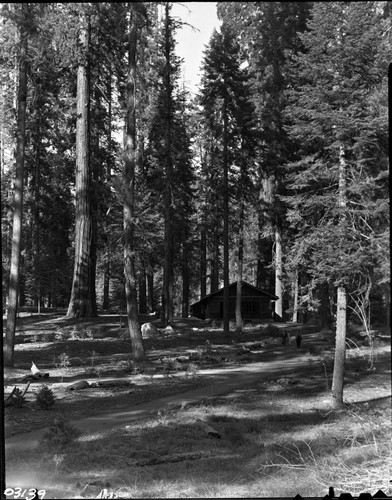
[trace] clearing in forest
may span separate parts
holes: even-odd
[[[23,390],[32,362],[49,378],[32,381],[20,407],[13,405],[5,408],[7,451],[7,487],[38,488],[46,491],[46,498],[93,498],[103,490],[119,497],[209,497],[318,496],[326,494],[329,486],[335,486],[335,493],[346,491],[355,495],[367,490],[373,494],[380,489],[390,495],[389,472],[390,462],[390,338],[376,331],[373,354],[373,369],[369,370],[370,347],[354,329],[348,337],[345,395],[346,407],[340,411],[329,410],[334,333],[300,325],[248,325],[241,336],[225,337],[219,327],[193,318],[176,320],[172,328],[144,340],[149,363],[139,368],[132,366],[129,343],[116,315],[107,315],[88,321],[67,320],[63,317],[47,316],[22,318],[15,351],[15,368],[5,371],[6,396],[15,386]],[[55,397],[55,404],[48,409],[38,408],[35,395],[46,384]],[[282,331],[292,332],[293,341],[282,346]],[[28,447],[28,437],[38,435],[38,447]],[[294,340],[298,328],[302,334],[302,345],[298,348]],[[26,443],[25,449],[10,446],[13,442]],[[105,418],[105,426],[88,424]]]

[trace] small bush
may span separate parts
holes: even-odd
[[[61,368],[68,369],[71,364],[69,357],[66,353],[61,353],[59,356],[59,362],[58,366]]]
[[[57,327],[55,332],[54,339],[58,341],[63,341],[65,339],[66,335],[66,334],[61,327]]]
[[[49,448],[57,450],[64,448],[70,444],[80,435],[80,431],[75,427],[62,418],[56,418],[53,424],[45,434],[43,440],[44,445]]]
[[[47,410],[55,404],[55,397],[52,390],[46,385],[43,385],[36,395],[36,402],[39,408]]]
[[[187,377],[193,377],[197,375],[198,371],[198,367],[195,363],[191,362],[190,362],[187,369],[186,374]]]

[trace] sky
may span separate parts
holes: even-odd
[[[172,14],[195,28],[195,30],[186,25],[178,29],[176,36],[177,44],[176,49],[176,53],[179,57],[184,58],[183,70],[186,87],[194,94],[197,92],[197,87],[200,81],[200,67],[202,63],[203,56],[203,52],[210,39],[214,28],[218,28],[220,24],[217,17],[216,10],[216,2],[184,2],[173,4]]]

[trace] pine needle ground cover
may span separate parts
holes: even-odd
[[[341,411],[330,411],[329,406],[330,395],[326,388],[332,369],[326,350],[309,357],[309,363],[302,370],[244,387],[225,396],[206,398],[204,402],[170,411],[160,408],[150,417],[105,432],[77,434],[66,420],[85,415],[109,405],[129,404],[129,386],[127,395],[112,390],[95,388],[89,397],[81,391],[72,392],[61,400],[62,392],[55,383],[56,403],[50,410],[34,409],[34,401],[27,401],[25,408],[7,408],[6,419],[20,420],[19,426],[13,424],[10,428],[17,433],[45,426],[51,429],[37,450],[20,455],[10,453],[7,457],[8,480],[18,477],[18,486],[30,488],[36,485],[47,491],[46,498],[94,498],[104,489],[122,498],[187,497],[234,497],[315,496],[324,495],[332,484],[337,494],[346,491],[356,495],[364,491],[374,493],[379,489],[391,495],[389,480],[391,464],[390,359],[390,343],[385,342],[375,347],[374,358],[375,371],[365,371],[367,351],[364,346],[349,350],[345,393],[346,407]],[[229,356],[230,349],[238,350],[264,340],[261,327],[249,330],[235,347],[231,339],[221,339],[219,331],[197,324],[179,322],[173,336],[158,340],[149,344],[151,357],[174,358],[174,354],[200,350],[206,356],[219,357],[215,351],[221,350],[220,365],[239,363],[237,355]],[[170,372],[160,378],[150,374],[129,374],[142,398],[152,399],[162,397],[166,391],[180,391],[212,382],[203,377],[202,362],[192,376],[172,367]],[[41,350],[42,358],[34,358],[34,362],[44,370],[59,370],[58,377],[64,376],[63,384],[72,383],[84,376],[84,366],[75,366],[74,343],[79,344],[77,351],[81,358],[81,340],[70,340],[68,350],[71,366],[56,367],[43,362],[53,354],[50,346]],[[115,351],[114,340],[109,342],[105,336],[115,326],[101,325],[102,338],[93,340],[91,346],[104,357],[102,343],[106,342],[110,351]],[[321,337],[314,333],[305,338],[303,350],[310,351],[323,344]],[[271,343],[258,348],[265,353],[281,352],[281,340],[269,337]],[[23,353],[15,369],[24,374],[32,352],[22,349],[16,352]],[[101,360],[104,371],[115,370],[115,363]],[[212,343],[205,348],[205,337],[209,337]],[[61,408],[63,420],[59,419],[57,406]],[[40,416],[41,420],[30,417],[32,413]],[[292,345],[292,356],[298,351]],[[64,344],[59,351],[64,352]]]

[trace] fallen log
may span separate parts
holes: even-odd
[[[68,391],[85,389],[90,387],[90,385],[87,381],[83,380],[81,380],[67,387],[67,389]]]
[[[158,465],[164,463],[171,463],[183,461],[188,460],[194,460],[203,458],[209,455],[211,452],[191,452],[189,453],[180,453],[171,455],[157,456],[152,457],[145,459],[139,460],[135,462],[131,462],[127,465],[141,466],[145,466]]]
[[[22,378],[22,382],[31,381],[37,380],[41,378],[49,378],[49,373],[43,373],[45,374],[37,373],[39,374],[32,375],[28,375]]]
[[[95,385],[102,388],[126,387],[133,385],[134,385],[131,381],[125,380],[104,380],[102,381],[98,381],[93,384]]]

